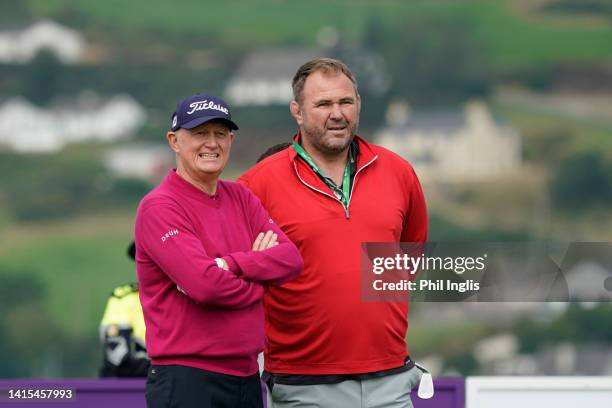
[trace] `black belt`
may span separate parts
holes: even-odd
[[[313,375],[287,374],[278,374],[270,373],[264,370],[262,374],[262,380],[267,384],[269,389],[272,390],[274,384],[295,385],[311,385],[334,384],[349,380],[361,381],[379,378],[404,372],[413,368],[415,364],[408,355],[405,361],[405,364],[399,367],[372,372],[352,374]]]

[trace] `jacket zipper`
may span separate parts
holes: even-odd
[[[378,158],[377,154],[375,157],[360,168],[356,172],[354,177],[350,195],[346,208],[343,204],[337,197],[326,192],[320,190],[312,186],[303,180],[300,175],[298,171],[296,164],[294,160],[294,169],[299,179],[303,184],[312,189],[331,198],[340,203],[344,210],[346,219],[350,219],[350,214],[348,209],[355,185],[357,180],[357,176],[364,168],[368,166]]]

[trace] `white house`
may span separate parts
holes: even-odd
[[[595,301],[608,301],[612,300],[612,271],[607,268],[596,260],[589,259],[587,258],[572,266],[569,270],[565,271],[565,277],[568,287],[570,300]]]
[[[79,32],[63,26],[51,20],[41,20],[22,30],[12,31],[4,31],[0,32],[0,63],[5,63],[24,64],[30,62],[41,50],[46,49],[52,53],[62,62],[66,64],[73,64],[79,62],[83,56],[86,48],[86,43],[83,37]]]
[[[92,104],[80,103],[76,105],[44,109],[36,106],[21,98],[12,98],[0,105],[0,148],[24,153],[29,152],[53,152],[61,150],[67,143],[90,140],[107,141],[113,141],[134,134],[143,126],[146,120],[146,110],[128,95],[119,95],[102,102],[95,97]]]
[[[521,144],[519,135],[513,128],[495,121],[486,106],[480,102],[469,102],[463,111],[432,111],[412,112],[405,102],[395,102],[388,107],[386,127],[375,134],[376,142],[406,158],[414,167],[420,178],[427,181],[439,181],[450,182],[483,180],[506,174],[521,166]]]
[[[174,164],[174,156],[166,144],[132,144],[114,148],[108,151],[105,160],[106,167],[115,175],[119,177],[125,177],[156,181],[163,177]]]

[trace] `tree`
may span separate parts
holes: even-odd
[[[441,105],[462,102],[470,97],[487,95],[491,84],[491,76],[487,67],[487,60],[482,44],[477,42],[477,36],[472,33],[467,23],[430,19],[429,20],[411,21],[402,26],[388,29],[383,50],[392,78],[391,97],[400,97],[417,104]]]
[[[36,56],[28,65],[26,69],[27,74],[27,78],[24,84],[24,88],[23,92],[25,97],[31,102],[38,105],[45,105],[49,103],[52,98],[56,97],[60,88],[59,80],[62,76],[62,72],[63,67],[57,58],[51,51],[43,49]]]
[[[563,211],[572,211],[583,212],[592,208],[597,205],[608,203],[612,200],[612,166],[605,162],[601,152],[587,151],[566,158],[560,162],[552,179],[551,186],[551,196],[553,205]]]

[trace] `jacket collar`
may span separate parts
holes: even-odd
[[[354,139],[358,144],[359,149],[359,153],[357,157],[357,172],[364,166],[369,163],[374,159],[378,157],[373,151],[369,143],[359,136],[355,135]],[[289,159],[293,164],[298,156],[296,151],[289,145]],[[301,136],[299,132],[295,135],[293,140],[299,143]],[[300,162],[303,162],[303,160],[296,160]]]
[[[321,180],[314,171],[304,160],[300,159],[296,151],[290,146],[288,149],[291,166],[295,168],[298,176],[302,181],[313,188],[333,197],[334,195],[330,187]],[[377,158],[370,145],[362,138],[356,135],[354,139],[358,144],[357,168],[356,169],[357,172]],[[294,141],[299,142],[301,136],[299,132],[294,137]]]

